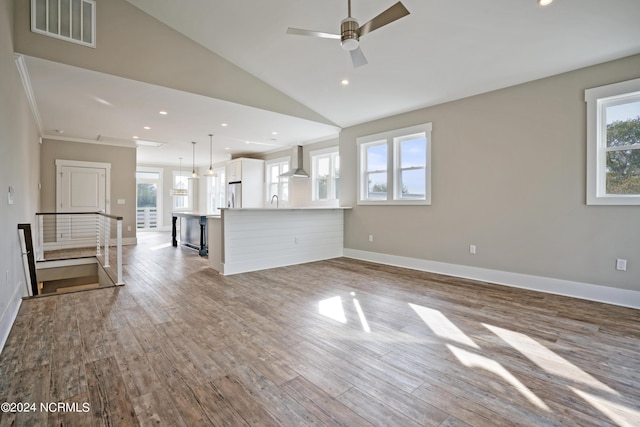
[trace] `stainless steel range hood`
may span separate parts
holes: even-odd
[[[291,169],[287,172],[280,175],[280,177],[309,177],[309,175],[303,168],[303,147],[299,145],[293,148],[291,164]]]

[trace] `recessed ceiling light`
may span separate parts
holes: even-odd
[[[546,6],[550,5],[553,1],[554,0],[537,0],[537,4],[540,6]]]
[[[345,86],[349,84],[349,80],[345,79],[343,79],[342,81],[341,79],[341,83],[344,87]]]
[[[132,138],[134,139],[138,139],[139,137],[134,135]]]
[[[230,150],[230,147],[225,147],[225,150]]]
[[[221,125],[222,127],[226,127],[229,125],[226,123],[222,123]]]
[[[161,115],[168,115],[168,112],[163,110],[158,113]]]
[[[276,135],[279,133],[275,131],[274,132],[273,130],[272,135]]]
[[[146,130],[150,130],[151,128],[148,126],[144,126],[145,131]]]

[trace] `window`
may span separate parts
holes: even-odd
[[[310,152],[312,167],[311,175],[312,179],[312,201],[334,201],[339,199],[339,160],[338,147],[333,147],[327,149],[314,151]]]
[[[227,184],[225,178],[225,167],[224,167],[214,169],[214,176],[207,176],[207,212],[210,214],[220,214],[220,207],[225,207],[226,197],[226,192]]]
[[[640,78],[630,81],[589,89],[584,93],[587,107],[587,204],[596,205],[640,205]]]
[[[266,193],[267,201],[270,201],[274,195],[278,196],[279,202],[288,201],[288,192],[289,178],[279,176],[282,174],[289,171],[290,157],[286,157],[268,161],[265,164],[267,192]]]
[[[173,189],[188,189],[188,195],[184,196],[173,196],[173,209],[185,211],[192,210],[193,202],[193,188],[192,179],[189,179],[192,173],[184,172],[173,171]]]
[[[96,6],[94,0],[31,0],[31,31],[86,46],[95,47],[95,34]]]
[[[395,204],[402,205],[431,204],[430,170],[431,162],[430,154],[431,142],[431,123],[412,127],[358,138],[359,170],[359,204]]]

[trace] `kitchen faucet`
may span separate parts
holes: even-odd
[[[279,203],[279,199],[277,195],[275,194],[274,194],[271,199],[270,204],[273,204],[274,197],[276,200],[276,208],[278,208]]]

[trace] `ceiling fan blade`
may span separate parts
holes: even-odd
[[[287,30],[287,34],[309,36],[323,38],[336,39],[340,40],[341,38],[340,34],[335,34],[318,31],[307,30],[289,27]]]
[[[352,61],[354,68],[358,68],[359,67],[368,64],[368,62],[363,52],[359,46],[355,49],[350,51],[350,53]]]
[[[409,14],[410,13],[401,2],[398,2],[369,21],[361,26],[359,30],[359,35],[360,37],[390,23],[395,21]]]

